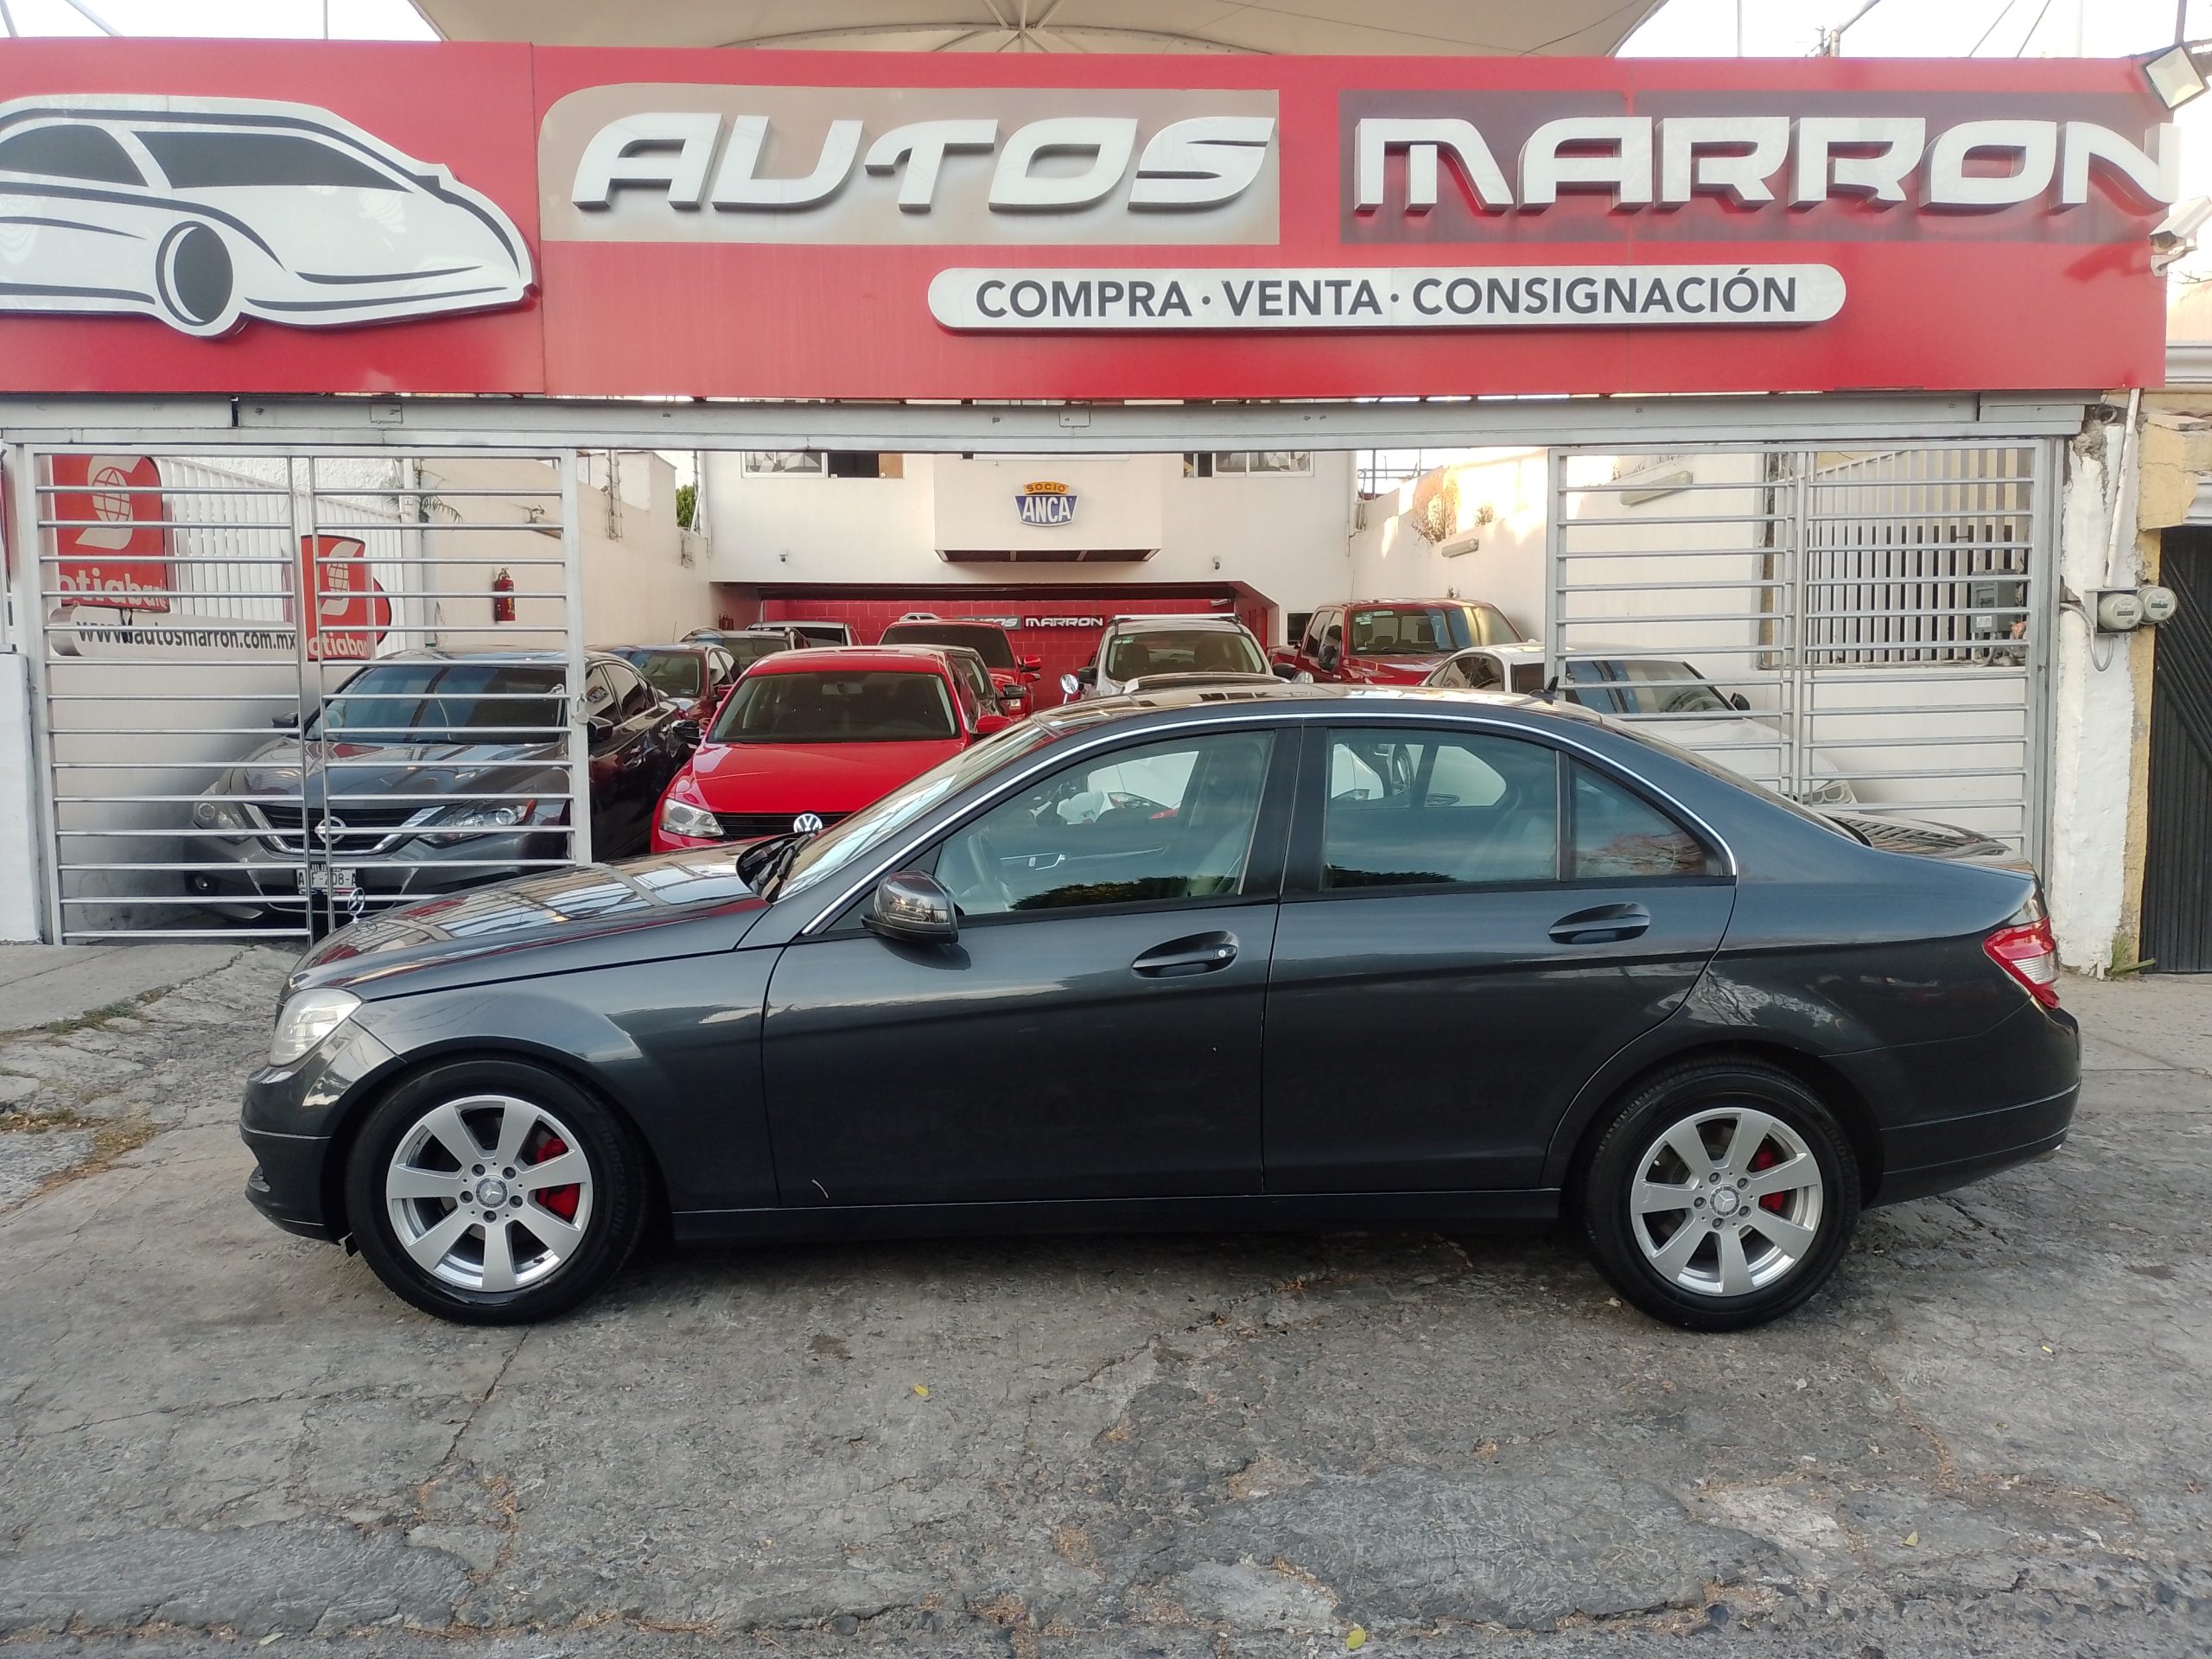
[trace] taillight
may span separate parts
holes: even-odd
[[[1984,949],[1988,957],[2044,1007],[2057,1007],[2059,964],[2054,934],[2039,893],[2033,894],[2015,915],[1985,938]]]

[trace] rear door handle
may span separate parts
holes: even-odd
[[[1549,938],[1555,943],[1572,944],[1614,943],[1637,938],[1648,930],[1652,918],[1643,906],[1631,902],[1596,906],[1569,914],[1555,922],[1549,930]]]
[[[1166,942],[1141,956],[1131,963],[1131,971],[1141,976],[1160,979],[1180,977],[1219,971],[1231,965],[1238,954],[1238,943],[1234,935],[1225,932],[1213,932]]]

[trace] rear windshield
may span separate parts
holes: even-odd
[[[1699,714],[1732,715],[1738,711],[1687,662],[1630,658],[1571,662],[1566,665],[1568,682],[1593,689],[1571,690],[1567,694],[1576,702],[1604,711],[1637,715]]]
[[[1110,641],[1103,670],[1111,680],[1126,681],[1148,676],[1194,672],[1230,672],[1268,673],[1268,666],[1253,639],[1244,631],[1217,629],[1161,629],[1120,636]]]
[[[365,669],[325,701],[308,726],[308,733],[341,734],[359,740],[396,741],[435,738],[480,742],[553,741],[564,734],[565,702],[559,695],[564,675],[556,664],[380,664]]]
[[[957,735],[946,681],[935,673],[891,670],[765,673],[742,678],[719,713],[709,738],[717,743],[943,741]]]
[[[1421,607],[1387,607],[1354,609],[1351,616],[1351,652],[1355,655],[1440,656],[1475,645],[1513,643],[1523,637],[1503,613],[1484,603]]]
[[[638,651],[624,650],[616,653],[630,663],[655,690],[669,696],[696,697],[702,693],[704,683],[704,659],[688,652]]]
[[[964,646],[976,651],[988,666],[1012,670],[1017,665],[1004,631],[999,627],[954,622],[903,622],[892,625],[884,631],[880,642],[888,645],[914,645]]]
[[[779,637],[766,635],[749,635],[739,633],[721,635],[720,639],[741,670],[767,657],[791,647]]]

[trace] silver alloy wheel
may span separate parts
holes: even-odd
[[[388,1215],[400,1247],[418,1266],[441,1281],[471,1291],[508,1292],[543,1281],[576,1253],[590,1225],[594,1192],[592,1175],[577,1135],[550,1110],[512,1096],[487,1094],[459,1097],[434,1107],[410,1128],[393,1154],[384,1183]]]
[[[1680,1120],[1653,1141],[1636,1165],[1637,1176],[1628,1199],[1631,1228],[1638,1246],[1662,1278],[1681,1289],[1707,1296],[1740,1296],[1770,1286],[1787,1275],[1812,1251],[1825,1210],[1825,1186],[1817,1160],[1802,1137],[1781,1119],[1746,1104],[1709,1109]]]

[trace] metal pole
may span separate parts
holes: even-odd
[[[561,537],[563,559],[563,601],[568,690],[570,810],[570,856],[576,864],[593,862],[590,817],[588,740],[585,704],[586,675],[582,580],[579,518],[580,499],[576,452],[564,450],[557,460],[562,505]]]

